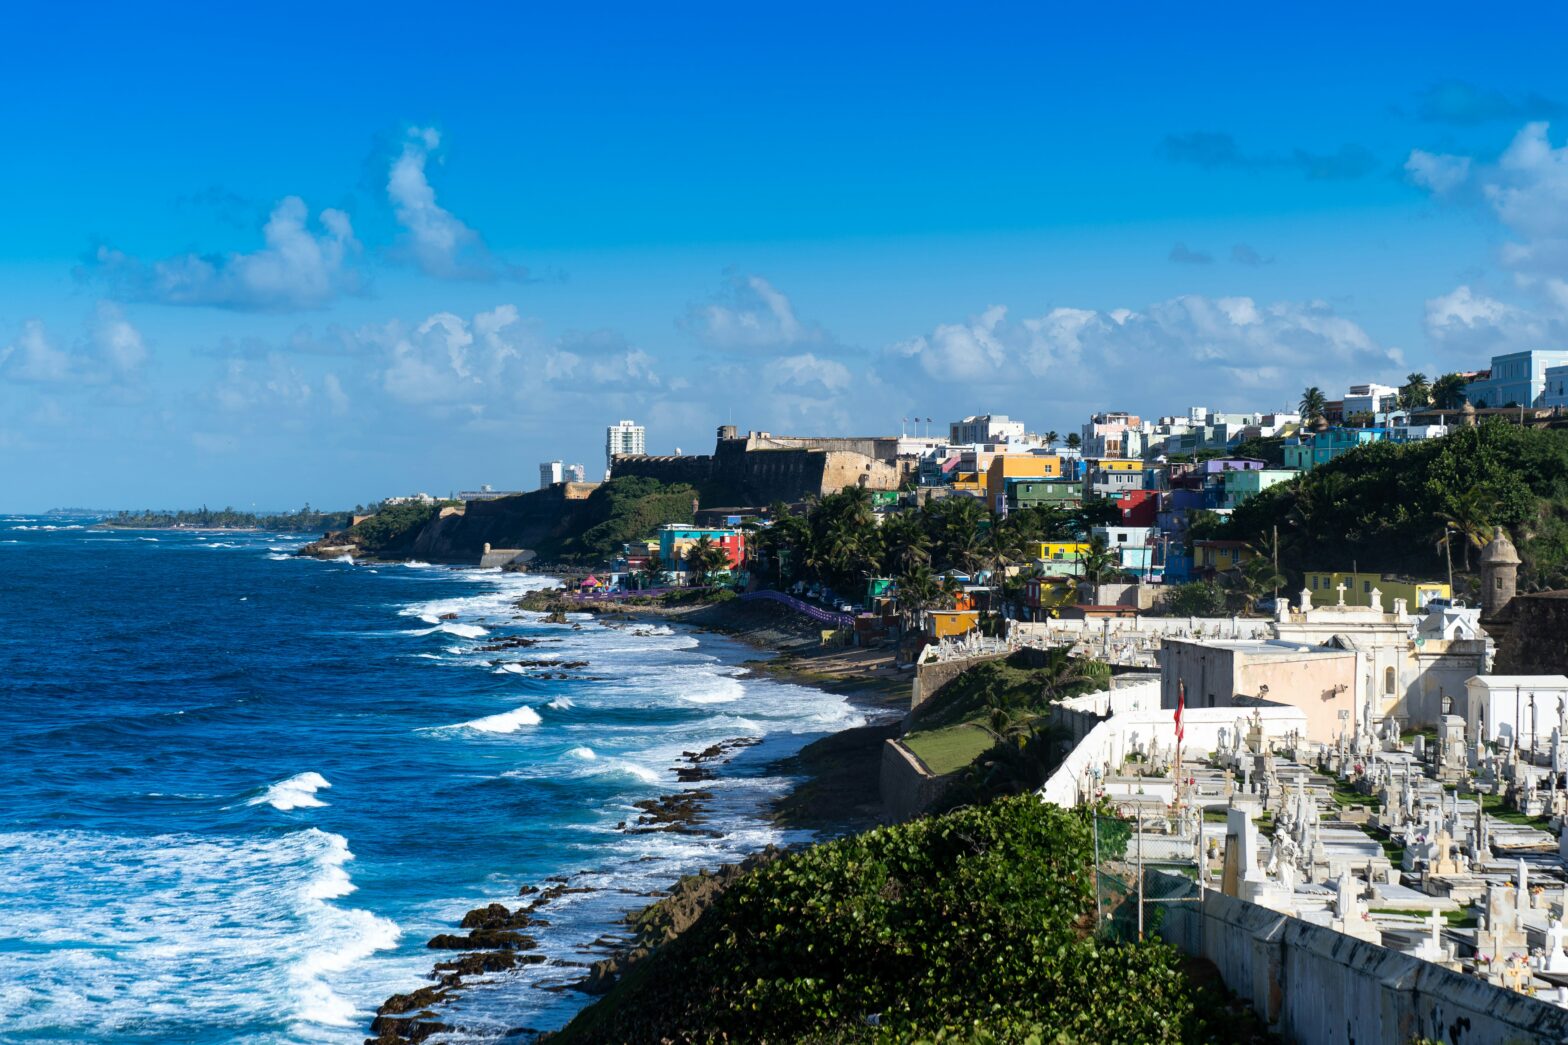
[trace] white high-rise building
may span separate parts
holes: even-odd
[[[539,464],[540,479],[539,488],[546,489],[555,484],[565,481],[564,470],[565,466],[562,461],[557,460]]]
[[[606,453],[606,475],[612,474],[614,458],[618,455],[641,455],[646,453],[645,428],[631,420],[624,419],[607,428]]]
[[[565,466],[565,481],[580,483],[586,482],[586,468],[581,462]]]

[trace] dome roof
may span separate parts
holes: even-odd
[[[1518,565],[1521,561],[1513,544],[1504,528],[1498,526],[1494,538],[1483,549],[1479,560],[1481,566],[1496,565]]]

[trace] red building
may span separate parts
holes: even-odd
[[[1120,525],[1126,527],[1155,527],[1158,509],[1159,490],[1128,490],[1117,495],[1116,503],[1121,515]]]

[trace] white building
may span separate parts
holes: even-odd
[[[540,477],[539,488],[546,489],[551,486],[565,481],[564,474],[565,467],[562,461],[556,460],[550,462],[540,463],[539,468]]]
[[[1144,446],[1142,421],[1140,417],[1122,412],[1104,412],[1094,414],[1089,422],[1082,426],[1082,452],[1087,457],[1112,458],[1126,458],[1142,456]]]
[[[1398,408],[1399,388],[1374,383],[1351,385],[1343,399],[1343,416],[1347,418],[1363,413],[1374,415],[1385,414]]]
[[[1514,676],[1478,675],[1466,681],[1466,737],[1482,736],[1488,742],[1496,743],[1501,737],[1508,737],[1515,746],[1522,744],[1533,751],[1548,746],[1554,729],[1558,729],[1568,715],[1568,676],[1556,675]]]
[[[570,482],[581,483],[586,482],[586,468],[584,464],[580,463],[566,465],[564,472],[566,481]]]
[[[1010,420],[1006,415],[988,415],[967,416],[960,421],[950,423],[949,442],[953,444],[980,444],[1022,442],[1026,434],[1024,423]]]
[[[622,419],[616,425],[608,426],[606,441],[606,475],[612,474],[614,458],[619,455],[641,455],[646,454],[645,428],[628,419]]]

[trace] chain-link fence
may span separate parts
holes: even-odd
[[[1184,817],[1164,807],[1136,807],[1097,812],[1093,814],[1096,932],[1122,941],[1139,940],[1156,932],[1170,904],[1195,904],[1202,899],[1198,879],[1207,873],[1207,854],[1204,849],[1201,814]]]

